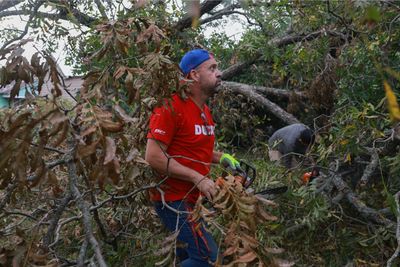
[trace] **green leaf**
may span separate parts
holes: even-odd
[[[379,7],[374,6],[370,6],[366,8],[366,19],[369,21],[379,22],[381,18],[380,12],[378,8]]]

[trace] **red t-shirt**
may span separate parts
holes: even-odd
[[[209,173],[213,155],[214,142],[215,138],[214,133],[215,128],[209,108],[205,104],[202,111],[190,98],[184,100],[179,96],[175,94],[170,102],[161,107],[155,109],[150,119],[150,130],[146,138],[158,140],[167,145],[167,154],[171,156],[183,156],[186,158],[178,157],[173,159],[185,166],[195,170],[201,174],[206,175]],[[193,203],[199,198],[199,192],[193,183],[171,177],[168,177],[161,187],[165,194],[164,196],[166,201],[182,200],[186,195],[186,200]],[[151,190],[150,194],[152,201],[161,201],[160,193],[156,190]],[[199,162],[205,162],[205,165]]]

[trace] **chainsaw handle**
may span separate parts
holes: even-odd
[[[255,167],[242,160],[239,161],[240,165],[241,166],[236,167],[236,169],[234,169],[229,166],[225,166],[226,171],[234,176],[238,176],[242,179],[238,180],[242,183],[243,187],[247,189],[254,181],[256,177],[256,171]]]
[[[243,179],[243,185],[246,189],[253,183],[256,178],[256,168],[253,166],[242,160],[240,160],[240,164],[241,172],[243,173],[239,173],[246,179]]]

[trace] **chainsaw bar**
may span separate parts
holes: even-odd
[[[255,193],[256,194],[264,195],[269,194],[281,194],[285,193],[288,189],[288,187],[286,186],[278,186],[280,187],[266,188],[260,191]]]

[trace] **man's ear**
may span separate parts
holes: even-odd
[[[199,80],[199,73],[194,69],[192,69],[189,73],[188,78],[194,81],[198,82]]]

